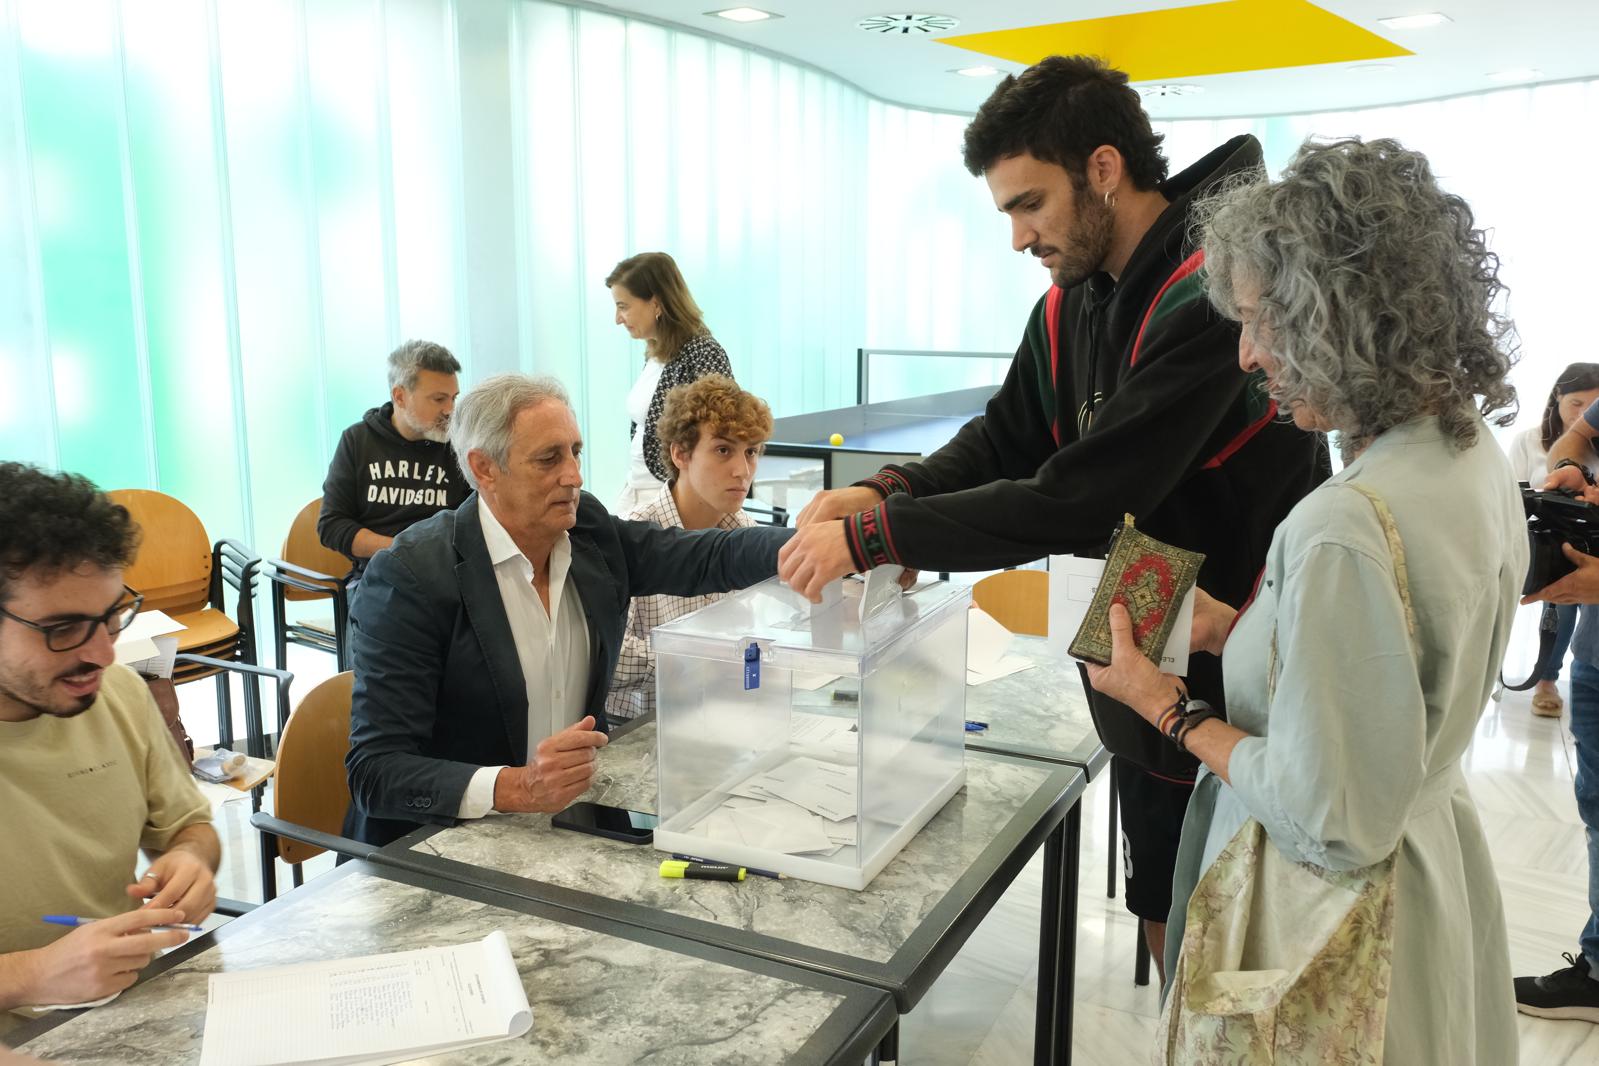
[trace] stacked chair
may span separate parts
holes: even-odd
[[[143,534],[136,561],[125,571],[124,582],[144,596],[145,610],[161,610],[186,628],[178,634],[180,654],[203,659],[178,662],[172,680],[179,685],[213,676],[217,679],[219,742],[224,747],[233,747],[232,701],[226,663],[256,664],[254,586],[262,559],[239,541],[224,539],[211,543],[199,518],[183,502],[154,490],[126,489],[108,493],[111,499],[128,509]],[[258,676],[246,671],[244,691],[248,755],[265,758]],[[230,593],[233,597],[233,614],[228,613]]]
[[[316,526],[322,500],[318,497],[305,505],[297,515],[283,543],[280,557],[268,562],[265,573],[271,584],[272,610],[274,625],[275,663],[278,669],[285,669],[288,643],[293,643],[334,654],[340,671],[350,669],[348,638],[349,587],[354,568],[345,556],[325,547],[317,536]],[[287,602],[329,600],[334,615],[331,629],[310,620],[290,622],[287,617]]]
[[[145,597],[145,608],[163,611],[185,628],[177,634],[179,645],[172,680],[179,685],[209,677],[216,678],[219,747],[235,748],[230,675],[242,677],[246,754],[257,759],[270,758],[260,692],[262,678],[276,682],[276,728],[280,732],[289,715],[289,689],[294,676],[283,670],[258,665],[253,593],[263,560],[240,541],[226,539],[210,542],[201,520],[181,501],[159,492],[134,489],[109,492],[110,498],[127,508],[142,532],[136,561],[124,573],[124,582]],[[272,899],[274,842],[261,838],[263,898]],[[264,785],[251,790],[252,812],[259,811]],[[233,913],[249,906],[228,901]]]

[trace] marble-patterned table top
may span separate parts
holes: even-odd
[[[555,886],[605,901],[622,901],[647,910],[627,916],[633,922],[665,914],[856,960],[887,965],[947,899],[968,899],[990,881],[1030,832],[1041,842],[1044,822],[1058,820],[1070,803],[1062,802],[1083,773],[1076,768],[968,752],[965,785],[862,892],[797,880],[752,877],[741,883],[663,879],[659,875],[660,850],[552,828],[550,815],[500,815],[438,831],[418,841],[408,837],[386,848],[377,861],[397,855],[427,863],[430,856],[464,866],[442,865],[430,871],[449,877],[481,876],[479,870],[508,876],[483,880],[490,887],[574,906],[576,901],[549,896],[541,886]],[[600,752],[594,785],[584,798],[598,803],[651,812],[656,810],[655,727],[652,720],[632,728]],[[669,922],[658,926],[671,932],[698,937]]]
[[[1007,651],[1032,662],[1031,668],[967,689],[967,719],[989,723],[986,731],[967,733],[968,748],[1022,755],[1089,768],[1095,775],[1107,757],[1094,725],[1076,661],[1051,651],[1044,638],[1016,636]]]
[[[1053,651],[1043,638],[1016,635],[1006,652],[1029,661],[1030,667],[1005,677],[966,688],[966,719],[989,724],[986,730],[965,734],[968,749],[1018,755],[1088,768],[1095,776],[1107,757],[1096,731],[1075,660]],[[824,712],[835,710],[834,691],[858,692],[859,680],[842,679],[814,690],[794,693],[794,706]]]
[[[415,1061],[464,1064],[567,1063],[595,1066],[656,1063],[834,1062],[849,1043],[878,1040],[892,1019],[884,993],[650,934],[640,936],[696,952],[690,954],[491,904],[454,894],[462,885],[435,891],[402,881],[431,880],[358,863],[320,879],[218,930],[215,943],[131,989],[111,1003],[72,1018],[25,1043],[27,1053],[59,1062],[157,1066],[199,1062],[205,1017],[208,974],[469,942],[498,929],[506,932],[535,1017],[527,1036]],[[508,899],[508,908],[536,906]]]

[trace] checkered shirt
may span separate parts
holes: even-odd
[[[612,721],[630,719],[655,709],[655,665],[650,635],[653,628],[698,610],[722,598],[723,594],[688,596],[660,595],[633,597],[605,712]],[[670,486],[664,486],[653,499],[625,515],[626,519],[648,521],[664,528],[683,528]],[[715,528],[734,529],[757,524],[748,514],[741,510],[724,516]]]

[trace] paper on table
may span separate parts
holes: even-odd
[[[967,612],[968,623],[967,646],[967,670],[980,673],[989,673],[997,666],[1011,644],[1014,635],[999,622],[980,608],[974,607]]]
[[[42,1012],[49,1011],[86,1009],[101,1006],[114,1000],[121,994],[119,990],[99,999],[72,1004],[65,1004],[47,1005],[25,1008],[26,1010]]]
[[[173,664],[179,641],[175,634],[188,628],[158,610],[142,611],[119,633],[114,649],[116,661],[146,675],[166,678],[171,676]]]
[[[201,1066],[285,1066],[289,1064],[386,1064],[520,1036],[532,1027],[532,1014],[505,933],[497,931],[477,942],[350,959],[214,974],[209,979]]]
[[[1059,555],[1049,557],[1049,584],[1048,639],[1051,649],[1063,656],[1068,656],[1068,648],[1086,615],[1104,568],[1104,560]],[[1195,596],[1191,588],[1180,605],[1178,614],[1158,665],[1165,672],[1181,676],[1187,674]]]
[[[118,635],[117,644],[180,632],[188,628],[158,609],[148,609],[140,612]]]
[[[128,666],[140,674],[162,678],[170,678],[173,672],[179,641],[176,635],[159,635],[148,639],[148,643],[154,648],[154,654],[139,661],[124,662]]]
[[[991,668],[985,671],[967,670],[967,686],[981,685],[1033,667],[1035,663],[1021,655],[1007,654]]]

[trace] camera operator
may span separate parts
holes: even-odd
[[[1573,665],[1570,677],[1571,728],[1576,750],[1575,790],[1579,814],[1586,828],[1589,865],[1589,917],[1579,936],[1579,954],[1564,956],[1571,965],[1545,976],[1516,978],[1515,986],[1518,1009],[1532,1016],[1599,1023],[1599,557],[1585,554],[1566,544],[1561,548],[1576,570],[1524,598],[1523,603],[1583,604],[1572,645]],[[1550,475],[1544,489],[1571,491],[1586,503],[1599,504],[1599,490],[1587,465],[1594,461],[1595,439],[1599,437],[1599,405],[1596,401],[1554,444],[1549,451]]]

